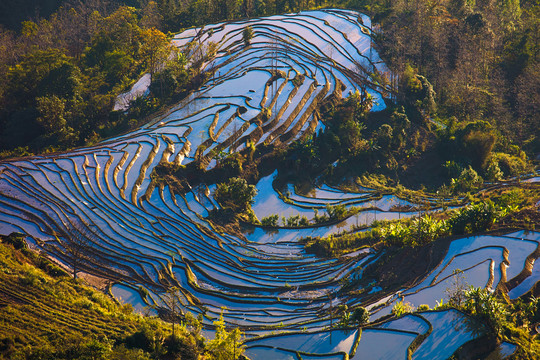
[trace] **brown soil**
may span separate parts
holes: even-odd
[[[515,213],[510,214],[502,219],[495,225],[494,230],[508,228],[508,227],[525,229],[530,230],[540,230],[540,209],[537,207],[531,207]]]
[[[111,281],[107,279],[101,277],[95,276],[91,274],[83,272],[81,272],[77,274],[77,276],[82,279],[89,285],[96,289],[97,289],[101,291],[105,291],[110,283]]]

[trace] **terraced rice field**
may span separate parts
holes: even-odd
[[[202,87],[161,116],[133,132],[70,153],[34,157],[0,163],[0,234],[24,233],[32,247],[47,252],[61,263],[114,281],[112,292],[142,310],[145,305],[163,305],[162,296],[167,289],[177,285],[183,310],[203,314],[206,326],[219,316],[223,306],[227,323],[242,327],[251,336],[277,330],[311,332],[267,338],[247,343],[253,358],[297,359],[296,351],[302,352],[302,358],[360,358],[360,353],[372,354],[370,358],[405,357],[410,344],[421,334],[430,334],[414,353],[416,358],[430,358],[440,336],[457,336],[463,343],[472,338],[467,331],[448,333],[447,326],[463,315],[451,311],[428,313],[357,332],[316,332],[329,326],[331,309],[339,304],[366,305],[362,298],[339,298],[334,295],[347,278],[361,276],[361,268],[378,260],[381,255],[370,248],[335,259],[321,260],[305,253],[297,239],[340,231],[345,226],[372,221],[367,210],[362,219],[352,217],[344,223],[328,227],[266,231],[258,227],[245,234],[247,240],[214,231],[205,216],[218,206],[212,196],[212,187],[202,185],[185,194],[176,193],[166,186],[155,186],[149,174],[160,163],[186,164],[197,159],[207,168],[214,166],[217,154],[242,149],[248,140],[255,144],[288,143],[306,137],[322,126],[315,110],[323,101],[347,96],[351,92],[369,92],[374,99],[374,111],[383,109],[386,89],[371,78],[373,72],[384,73],[388,71],[372,45],[370,18],[345,10],[321,10],[213,25],[184,31],[173,38],[174,45],[191,49],[191,57],[201,56],[212,42],[218,51],[202,68],[214,74]],[[512,283],[511,296],[520,296],[538,280],[538,269],[534,268],[532,277],[520,272],[533,261],[540,235],[515,233],[504,236],[466,238],[454,241],[444,261],[419,284],[398,294],[385,294],[374,284],[371,293],[381,292],[382,301],[371,305],[374,319],[386,314],[399,296],[410,302],[435,304],[453,269],[462,269],[472,284],[493,288],[505,281]],[[311,214],[329,204],[378,208],[370,214],[387,218],[408,215],[392,212],[392,205],[413,205],[393,196],[377,196],[370,188],[351,193],[324,185],[305,195],[289,189],[290,204],[283,203],[271,185],[272,178],[261,179],[255,211],[261,217],[268,213]],[[255,33],[249,47],[242,41],[243,28],[250,25]],[[391,339],[395,347],[382,349],[376,345]],[[142,300],[139,288],[149,290]],[[144,94],[144,80],[136,90]],[[444,350],[451,355],[455,347]]]

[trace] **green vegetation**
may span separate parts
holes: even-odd
[[[215,321],[214,324],[216,328],[216,334],[214,339],[208,342],[208,348],[212,353],[216,360],[224,360],[241,358],[244,351],[244,347],[242,344],[242,332],[237,328],[230,331],[226,331],[225,324],[222,313],[219,320]]]
[[[492,229],[496,223],[510,220],[504,226],[512,226],[511,216],[521,210],[531,206],[538,194],[533,191],[535,198],[525,200],[525,193],[529,193],[517,188],[508,190],[499,195],[493,193],[494,202],[488,198],[463,207],[457,210],[453,210],[440,213],[395,221],[375,221],[367,231],[357,232],[348,232],[331,235],[327,237],[304,237],[306,251],[322,257],[334,257],[349,251],[365,246],[373,246],[377,244],[388,247],[414,247],[426,245],[442,237],[448,236],[482,232]],[[535,220],[531,219],[531,225],[535,224]]]
[[[319,225],[331,223],[345,219],[359,212],[359,209],[355,207],[348,208],[342,204],[336,205],[326,205],[324,213],[320,215],[318,210],[314,208],[314,215],[312,220],[309,220],[306,216],[294,215],[287,217],[281,217],[281,226],[288,227],[309,227],[315,225]],[[271,227],[279,227],[279,214],[272,214],[261,219],[261,225]]]
[[[0,157],[27,155],[33,153],[62,150],[77,146],[92,144],[106,137],[130,130],[143,122],[145,117],[170,101],[186,94],[192,87],[197,86],[196,69],[187,69],[187,59],[170,45],[170,37],[154,27],[148,20],[148,14],[131,7],[101,6],[95,2],[84,2],[72,7],[62,7],[48,19],[24,22],[19,34],[0,29],[0,131]],[[137,79],[145,72],[151,73],[153,81],[149,96],[137,99],[127,113],[112,110],[117,95],[128,90]]]
[[[218,334],[216,339],[208,342],[200,335],[201,323],[188,314],[174,332],[170,324],[153,317],[136,314],[130,304],[121,305],[106,295],[84,284],[81,280],[73,281],[70,275],[46,258],[27,249],[23,236],[13,234],[0,240],[0,318],[2,322],[0,329],[0,357],[12,359],[99,359],[103,360],[124,359],[197,359],[203,356],[208,359],[237,359],[242,353],[241,341],[242,335],[239,329],[225,330],[222,318],[214,322]]]
[[[253,28],[250,26],[246,26],[248,27],[245,27],[242,34],[243,36],[243,40],[246,46],[248,46],[249,45],[251,40],[253,37]]]
[[[453,307],[462,311],[481,323],[486,325],[492,335],[499,341],[505,341],[513,343],[518,346],[513,358],[518,359],[534,359],[540,351],[540,344],[530,333],[533,327],[540,319],[540,303],[539,299],[532,296],[517,299],[512,302],[508,301],[506,297],[500,293],[496,292],[493,293],[487,290],[480,288],[469,287],[465,289],[455,288],[451,292],[455,293],[449,302],[438,307],[438,309]],[[463,302],[459,303],[452,300],[458,297],[463,298]],[[459,291],[461,295],[456,295]]]
[[[353,94],[344,102],[327,102],[320,113],[328,129],[292,149],[284,170],[292,167],[298,175],[314,178],[322,172],[335,181],[347,175],[357,176],[367,172],[384,174],[408,186],[425,185],[434,189],[454,178],[456,190],[467,191],[477,186],[473,172],[490,181],[531,170],[528,158],[540,152],[538,134],[538,98],[534,96],[539,83],[538,48],[538,6],[534,1],[508,2],[497,4],[443,1],[432,6],[421,1],[405,2],[374,0],[359,0],[314,2],[190,1],[159,1],[88,2],[60,7],[49,18],[23,22],[20,31],[0,30],[0,128],[2,156],[15,156],[94,143],[100,139],[135,127],[150,113],[198,86],[204,76],[198,67],[214,51],[209,46],[193,54],[193,69],[187,69],[187,59],[180,54],[160,68],[155,67],[170,54],[164,32],[226,20],[288,12],[323,6],[345,7],[367,12],[380,27],[375,27],[376,40],[385,61],[397,77],[373,74],[375,81],[392,85],[397,92],[389,95],[388,110],[379,115],[367,113],[373,104],[369,94]],[[126,90],[145,70],[155,75],[150,96],[137,100],[128,114],[112,113],[112,101],[118,93]],[[40,4],[44,14],[49,15],[61,2],[50,1]],[[10,21],[28,12],[28,7],[11,9]],[[248,45],[254,32],[248,26],[243,33],[243,41]],[[418,182],[418,168],[425,168],[430,175]],[[301,164],[309,170],[303,173],[297,171]],[[336,167],[327,166],[340,159]]]
[[[207,175],[199,164],[167,170],[164,177],[183,172],[178,184],[190,176],[198,181],[218,182],[216,199],[226,211],[245,215],[250,222],[257,221],[250,207],[257,190],[250,184],[277,167],[281,181],[324,181],[337,184],[353,179],[375,183],[396,193],[403,190],[402,184],[417,191],[462,196],[471,204],[458,210],[392,222],[376,222],[369,231],[338,234],[325,238],[306,238],[306,251],[327,257],[368,246],[418,249],[442,237],[472,233],[516,225],[528,228],[538,225],[538,210],[531,207],[531,198],[538,202],[537,189],[516,188],[472,195],[487,182],[493,182],[531,172],[540,149],[539,124],[540,48],[539,6],[537,1],[472,2],[443,0],[438,2],[363,0],[317,2],[240,1],[162,1],[135,2],[138,8],[93,1],[53,10],[58,2],[46,1],[48,18],[22,22],[19,31],[0,30],[0,157],[20,156],[90,144],[140,125],[148,115],[181,98],[204,81],[201,65],[216,52],[213,44],[194,50],[189,59],[169,46],[170,30],[237,18],[273,14],[329,5],[361,9],[373,17],[375,37],[383,58],[395,75],[372,74],[376,82],[391,85],[386,110],[372,114],[373,99],[366,93],[350,94],[345,100],[331,98],[316,110],[326,129],[290,146],[256,147],[251,143],[242,154],[219,154],[217,169]],[[235,358],[241,354],[239,331],[226,332],[222,318],[216,324],[218,337],[205,346],[200,336],[181,327],[180,336],[171,335],[169,326],[154,319],[144,319],[76,281],[69,281],[61,269],[33,253],[1,245],[0,251],[2,287],[0,295],[3,329],[0,350],[10,358],[194,358],[208,350],[207,358]],[[449,303],[486,323],[500,337],[520,344],[518,356],[533,358],[540,350],[527,333],[531,324],[539,321],[538,300],[533,298],[510,303],[500,296],[472,288],[451,298]],[[149,96],[137,99],[126,113],[112,111],[115,96],[125,91],[146,71],[153,75]],[[343,206],[329,207],[323,215],[316,214],[312,223],[305,217],[293,216],[281,219],[283,226],[306,226],[340,220],[353,213]],[[342,308],[342,324],[363,324],[368,314],[360,308],[352,313]],[[278,226],[278,213],[261,219],[264,226]],[[414,310],[399,302],[392,311],[398,316]],[[254,31],[248,26],[242,35],[245,46],[249,46]],[[292,80],[297,87],[305,80],[301,75]],[[263,109],[263,118],[270,118],[271,109]],[[19,244],[21,239],[9,238],[12,244]],[[42,313],[52,314],[43,320]]]
[[[222,207],[231,209],[235,212],[240,213],[250,210],[254,200],[253,200],[257,192],[256,186],[248,184],[246,180],[241,178],[234,177],[225,182],[217,185],[214,197]]]
[[[348,306],[346,305],[340,305],[337,312],[341,313],[340,321],[336,325],[337,327],[360,326],[368,324],[370,322],[369,317],[369,311],[362,306],[356,307],[353,311],[349,311]]]
[[[0,283],[1,314],[2,324],[0,331],[1,354],[6,358],[17,359],[69,359],[78,358],[111,359],[131,358],[138,359],[165,359],[176,358],[179,354],[194,359],[203,351],[203,339],[187,330],[185,325],[176,337],[172,337],[169,325],[155,318],[141,316],[134,313],[131,304],[120,305],[104,294],[89,287],[79,281],[73,282],[68,274],[47,259],[29,250],[25,247],[23,238],[13,234],[0,242]]]
[[[393,316],[399,317],[411,313],[415,310],[413,306],[409,303],[408,302],[398,301],[393,307],[391,312]]]

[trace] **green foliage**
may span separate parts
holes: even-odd
[[[356,232],[333,234],[326,237],[307,237],[303,239],[306,251],[322,257],[335,257],[346,251],[354,250],[361,246],[372,245],[380,243],[386,246],[407,247],[423,246],[445,236],[456,235],[485,231],[491,229],[496,222],[510,213],[518,210],[518,206],[505,205],[513,201],[506,198],[520,195],[506,195],[497,204],[490,200],[475,203],[450,212],[448,220],[434,218],[429,215],[396,221],[388,221],[374,222],[369,230],[361,232]]]
[[[215,199],[225,208],[229,208],[236,212],[240,213],[249,209],[252,204],[257,193],[257,188],[253,185],[249,185],[245,179],[235,177],[230,179],[225,183],[221,183],[217,185],[215,193]]]
[[[155,94],[159,94],[160,97],[164,99],[172,98],[173,96],[177,96],[188,87],[190,78],[187,69],[186,70],[187,61],[186,57],[181,53],[172,53],[177,56],[167,62],[162,70],[154,74],[150,88],[151,92]]]
[[[425,245],[440,237],[448,234],[449,230],[446,221],[442,220],[437,220],[428,215],[426,215],[421,217],[412,219],[410,222],[398,222],[374,228],[374,231],[386,244],[396,246],[413,246],[411,247]]]
[[[514,188],[504,192],[499,196],[494,198],[494,203],[502,208],[506,208],[513,209],[523,206],[527,204],[527,195],[522,189],[518,188]]]
[[[261,224],[264,226],[270,226],[274,227],[278,226],[279,216],[278,214],[273,214],[262,218],[261,220]]]
[[[369,311],[363,307],[359,307],[355,308],[350,317],[350,323],[351,323],[355,325],[361,325],[368,324],[370,320],[369,319]]]
[[[485,174],[486,179],[490,181],[497,181],[502,179],[503,175],[504,175],[499,166],[497,162],[493,161],[490,161],[488,166],[487,167]]]
[[[415,309],[411,304],[407,302],[405,304],[402,300],[397,302],[396,302],[393,307],[391,312],[393,316],[400,317],[409,313],[412,313]]]
[[[51,97],[40,97],[36,98],[37,104],[37,109],[41,115],[37,119],[37,121],[47,132],[52,133],[61,131],[66,126],[66,121],[64,117],[65,113],[65,108],[66,100],[61,99],[54,95]]]
[[[202,348],[192,346],[200,341],[184,329],[176,340],[186,346],[174,346],[166,341],[170,331],[170,325],[151,317],[142,317],[132,312],[133,307],[119,305],[106,295],[78,282],[67,281],[69,278],[65,272],[59,273],[50,265],[50,261],[28,250],[20,243],[21,236],[13,234],[8,237],[2,237],[0,245],[0,282],[2,289],[9,289],[10,297],[5,299],[4,306],[0,308],[0,316],[3,320],[0,336],[4,345],[0,347],[0,357],[10,358],[47,359],[147,359],[151,357],[158,359],[165,359],[167,355],[179,353],[187,359],[184,355],[189,352],[195,354],[190,359],[197,359],[196,355],[202,353]]]
[[[504,216],[508,213],[509,209],[500,207],[489,200],[484,202],[468,205],[456,211],[454,215],[448,220],[450,226],[453,234],[465,234],[473,232],[480,232],[490,229],[496,221]]]
[[[456,191],[466,192],[476,189],[483,184],[483,178],[470,166],[467,168],[462,170],[462,171],[457,179],[452,178],[451,183],[452,188]]]
[[[251,26],[246,26],[242,32],[243,40],[246,46],[248,46],[249,45],[254,34],[253,29]]]
[[[525,154],[520,151],[519,156],[517,156],[505,153],[494,153],[492,158],[494,163],[496,163],[502,172],[506,177],[514,176],[518,176],[520,174],[528,172],[529,168],[529,164],[527,163]]]
[[[471,287],[470,289],[465,292],[466,301],[464,308],[471,314],[482,320],[497,334],[501,332],[504,320],[507,314],[507,310],[503,304],[494,294],[484,289]]]
[[[207,346],[212,354],[212,359],[219,360],[223,360],[236,359],[240,358],[244,351],[244,347],[242,344],[242,339],[243,333],[237,328],[227,331],[225,325],[222,313],[218,320],[214,321],[215,331],[215,337],[213,340],[209,341]]]
[[[182,96],[198,84],[189,70],[184,56],[173,51],[167,35],[147,24],[157,24],[155,15],[152,20],[147,16],[140,19],[136,8],[124,6],[109,6],[99,7],[93,2],[89,4],[78,3],[61,8],[48,20],[26,23],[19,37],[13,37],[11,45],[0,41],[0,48],[10,47],[15,53],[0,57],[0,106],[0,156],[15,156],[21,153],[21,148],[28,147],[28,152],[40,152],[46,149],[57,150],[94,143],[101,139],[127,130],[148,114],[174,98]],[[125,115],[112,111],[115,97],[129,88],[146,70],[154,76],[151,92],[147,99],[138,99]],[[157,5],[153,3],[154,11]]]
[[[339,205],[326,205],[326,211],[329,221],[331,221],[343,219],[349,214],[349,212],[346,206],[342,204],[337,204]]]
[[[167,60],[173,50],[168,38],[164,33],[154,28],[142,29],[140,35],[143,40],[140,49],[141,59],[150,73],[152,75],[158,71],[159,66]]]

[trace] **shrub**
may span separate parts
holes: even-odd
[[[457,179],[452,178],[452,186],[455,190],[460,191],[469,191],[475,189],[480,186],[483,182],[483,180],[471,166],[467,167],[469,168],[463,170],[460,175]]]
[[[26,249],[28,248],[27,244],[24,239],[24,235],[19,233],[12,233],[6,237],[3,238],[3,242],[11,244],[14,248],[18,250],[22,249]]]
[[[254,33],[253,32],[253,28],[250,26],[248,26],[244,28],[243,33],[243,40],[246,46],[248,46],[249,45],[251,40],[253,37]]]
[[[147,352],[152,352],[156,350],[156,346],[162,341],[160,334],[155,331],[148,326],[144,326],[142,329],[136,332],[129,336],[125,339],[125,343],[127,348],[136,348],[141,349]]]
[[[264,226],[274,226],[274,227],[278,226],[279,215],[277,214],[273,214],[262,218],[261,220],[261,224]]]
[[[300,215],[296,215],[292,216],[291,214],[286,220],[286,225],[290,227],[299,227]]]
[[[319,214],[317,209],[314,210],[314,215],[313,219],[316,224],[327,222],[329,219],[327,215],[325,214],[319,215]]]
[[[492,160],[489,164],[485,172],[485,176],[487,180],[492,181],[497,181],[503,178],[503,173],[500,168],[497,162]]]
[[[449,178],[458,178],[464,169],[461,165],[452,160],[448,161],[447,160],[443,166],[446,174]]]
[[[411,227],[410,233],[415,241],[420,245],[425,245],[441,236],[447,234],[448,230],[447,226],[446,221],[442,220],[438,220],[434,219],[428,215],[418,218],[413,219]]]
[[[502,193],[499,197],[495,199],[495,203],[501,207],[505,208],[510,207],[515,208],[526,204],[527,200],[526,195],[522,189],[512,189],[512,190]]]
[[[528,165],[526,161],[526,157],[524,155],[520,157],[511,155],[504,153],[494,153],[492,158],[494,162],[498,165],[500,169],[504,174],[506,176],[516,176],[527,171],[528,169]]]
[[[464,234],[472,232],[478,232],[488,230],[500,218],[507,214],[507,210],[496,205],[490,200],[470,205],[458,210],[449,220],[449,223],[453,234]]]
[[[348,213],[346,206],[342,204],[338,204],[340,205],[327,205],[326,207],[326,211],[328,215],[329,220],[337,220],[342,219],[346,217]]]
[[[507,314],[507,312],[503,304],[498,300],[496,296],[485,289],[472,287],[464,293],[466,298],[465,309],[482,320],[494,330],[498,335],[501,331],[503,322]]]
[[[242,212],[247,210],[252,204],[257,193],[256,187],[252,185],[249,185],[245,179],[235,177],[224,183],[218,184],[215,193],[215,199],[219,202],[222,207],[231,209],[237,212]]]
[[[394,316],[399,317],[412,312],[414,311],[414,307],[413,305],[409,303],[405,303],[402,301],[398,301],[393,307],[391,312]]]
[[[216,328],[215,338],[209,342],[207,347],[212,353],[215,360],[234,360],[240,358],[244,351],[244,347],[242,344],[243,333],[237,328],[230,331],[226,330],[222,313],[218,321],[214,321],[214,325]]]
[[[353,311],[350,318],[350,322],[354,324],[361,325],[369,323],[370,319],[369,318],[369,311],[363,307],[360,306]]]
[[[197,346],[193,342],[189,341],[186,337],[180,337],[171,335],[166,338],[163,344],[167,350],[167,354],[170,356],[174,356],[174,358],[179,358],[183,360],[197,360],[199,357]]]
[[[486,130],[472,131],[463,136],[462,143],[463,141],[462,149],[465,153],[467,158],[471,159],[471,162],[474,167],[478,169],[484,168],[490,156],[492,150],[496,141],[496,136],[490,132],[486,132]]]

